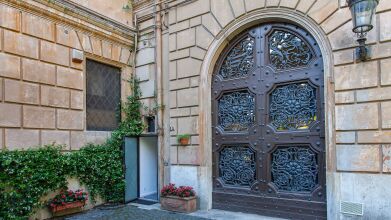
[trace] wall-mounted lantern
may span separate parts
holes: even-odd
[[[373,29],[373,20],[379,0],[348,0],[348,5],[351,11],[353,23],[353,27],[352,31],[357,34],[357,41],[359,45],[356,49],[355,53],[358,60],[364,61],[370,58],[370,48],[366,46],[365,42],[366,40],[366,36],[369,31]]]

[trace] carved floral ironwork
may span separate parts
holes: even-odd
[[[276,149],[272,154],[272,163],[271,165],[272,181],[279,190],[287,191],[292,192],[307,192],[312,191],[318,182],[318,173],[317,154],[308,147],[304,146],[292,146],[290,147],[281,147]]]
[[[307,129],[310,124],[317,119],[316,112],[317,114],[316,95],[316,89],[307,83],[295,83],[276,87],[273,91],[270,96],[270,115],[271,125],[275,127],[278,130],[288,130]]]
[[[270,61],[272,65],[278,69],[286,69],[298,67],[305,66],[310,62],[313,57],[312,52],[307,44],[303,40],[291,33],[285,31],[278,30],[274,31],[269,40],[269,49]]]
[[[246,131],[254,123],[255,119],[255,113],[254,115],[255,107],[255,98],[252,94],[247,91],[234,91],[236,92],[225,93],[218,101],[218,121],[220,126],[224,131],[233,132],[237,132]]]
[[[228,185],[241,186],[249,186],[255,181],[256,177],[256,169],[255,152],[247,146],[227,146],[220,152],[219,159],[219,171],[220,177],[223,182]]]
[[[218,74],[225,80],[234,79],[243,77],[247,77],[249,71],[254,65],[254,54],[255,42],[253,38],[248,36],[234,46],[224,60],[220,70]]]

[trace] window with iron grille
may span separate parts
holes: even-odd
[[[91,60],[87,60],[86,69],[86,81],[87,85],[86,100],[86,118],[87,130],[102,131],[112,131],[118,127],[120,120],[120,96],[121,92],[120,79],[120,69],[115,67]]]

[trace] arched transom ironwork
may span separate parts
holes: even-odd
[[[317,154],[308,147],[306,146],[292,146],[290,147],[280,147],[275,150],[272,154],[272,163],[271,165],[272,181],[279,190],[287,191],[292,192],[305,192],[312,191],[318,183],[318,173]]]
[[[242,40],[235,45],[231,50],[224,60],[218,75],[222,77],[224,81],[237,78],[247,77],[249,71],[254,65],[254,58],[255,42],[253,37],[247,36]]]
[[[278,130],[288,130],[307,129],[312,122],[317,120],[317,112],[316,89],[306,82],[298,83],[290,84],[279,86],[274,89],[270,95],[270,124]]]
[[[219,161],[219,169],[220,177],[224,184],[236,186],[250,186],[255,181],[256,177],[256,169],[255,152],[247,146],[225,146],[221,152],[220,150]]]
[[[314,56],[308,45],[300,38],[293,34],[289,32],[280,30],[275,30],[272,34],[269,39],[269,49],[270,61],[273,66],[279,70],[307,66],[313,57]]]

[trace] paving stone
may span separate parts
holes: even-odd
[[[154,219],[159,220],[201,220],[206,218],[203,218],[177,213],[158,210],[152,209],[153,210],[141,209],[135,206],[127,205],[121,205],[123,206],[110,207],[106,207],[96,208],[88,212],[65,218],[65,220],[88,220],[92,219],[99,220],[108,220],[112,219],[121,220],[128,220],[132,219],[143,220],[150,220]]]

